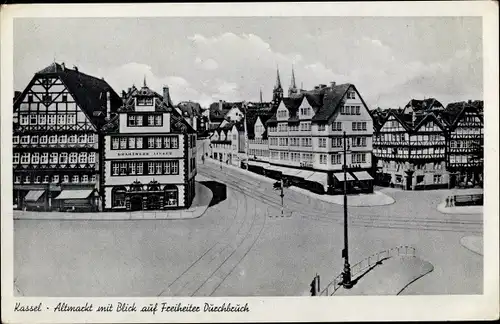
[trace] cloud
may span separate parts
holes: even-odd
[[[196,57],[195,62],[199,67],[205,70],[209,70],[208,71],[217,69],[219,65],[218,64],[215,60],[210,58],[206,59],[203,59],[199,57]]]

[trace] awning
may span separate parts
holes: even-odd
[[[271,165],[269,165],[265,167],[267,171],[268,170],[275,171],[280,171],[281,173],[281,169],[279,167]]]
[[[92,194],[93,190],[63,190],[55,199],[59,200],[66,199],[86,199]]]
[[[300,177],[301,178],[306,179],[314,174],[314,172],[313,171],[301,170],[296,176],[296,177]]]
[[[42,196],[45,191],[43,190],[30,190],[25,197],[25,201],[30,201],[34,202],[38,201],[38,199]]]
[[[260,162],[254,161],[248,161],[248,164],[252,166],[262,167],[264,168],[268,166],[268,164]]]
[[[364,180],[373,180],[373,177],[365,171],[360,171],[358,172],[353,172],[354,176],[359,180],[361,181]]]
[[[342,182],[345,181],[344,178],[344,173],[342,172],[338,172],[340,173],[334,173],[335,178],[336,178],[340,181]],[[351,181],[356,180],[349,174],[351,173],[346,173],[347,179],[347,181]]]
[[[327,177],[327,173],[317,172],[313,172],[313,174],[305,180],[313,182],[317,182],[323,185],[326,191],[328,186]]]
[[[299,174],[301,170],[300,169],[286,168],[280,168],[283,170],[281,170],[284,175],[293,176],[297,176],[298,172]]]

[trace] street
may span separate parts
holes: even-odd
[[[74,221],[16,220],[14,224],[15,285],[23,295],[30,296],[307,296],[310,281],[317,272],[325,285],[342,271],[343,223],[343,206],[328,203],[285,189],[284,204],[291,217],[280,217],[280,192],[273,189],[271,184],[236,170],[207,161],[203,165],[199,160],[197,181],[213,180],[226,185],[227,198],[208,208],[201,218],[186,220]],[[415,246],[418,256],[432,263],[434,270],[408,287],[403,294],[482,294],[483,272],[483,257],[463,247],[459,242],[463,236],[482,235],[482,215],[443,215],[435,209],[446,194],[446,190],[410,192],[386,189],[385,193],[395,199],[395,203],[387,206],[349,208],[350,259],[353,264],[371,254],[400,245]]]

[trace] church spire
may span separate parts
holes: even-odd
[[[143,86],[143,87],[147,87],[146,80],[146,75],[144,75]]]
[[[279,69],[277,66],[277,74],[276,83],[274,89],[282,89],[280,78]]]
[[[294,68],[292,64],[292,70],[291,83],[290,88],[292,89],[296,89],[296,84],[294,72]]]
[[[261,105],[263,101],[262,92],[262,88],[260,88],[260,101]]]

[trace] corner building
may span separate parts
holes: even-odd
[[[123,106],[119,108],[117,113],[105,127],[104,148],[105,152],[103,193],[105,210],[113,211],[156,210],[186,208],[190,206],[195,194],[196,158],[196,132],[174,108],[169,98],[166,99],[150,89],[145,84],[141,89],[134,88],[125,96]]]
[[[82,73],[76,67],[69,69],[63,64],[54,63],[37,72],[24,90],[14,101],[13,118],[13,201],[14,209],[45,211],[96,211],[101,207],[99,194],[102,157],[100,150],[103,139],[100,129],[106,123],[105,119],[121,105],[121,99],[104,80]]]

